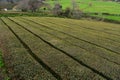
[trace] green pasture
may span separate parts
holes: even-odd
[[[86,12],[90,12],[105,13],[116,14],[120,14],[120,3],[108,1],[93,0],[76,0],[77,4],[82,11]],[[48,3],[49,3],[53,6],[55,3],[60,2],[58,3],[62,4],[63,9],[66,9],[64,8],[68,7],[72,8],[71,4],[72,6],[72,4],[71,0],[65,0],[53,1],[49,0]],[[92,4],[90,7],[89,4]]]

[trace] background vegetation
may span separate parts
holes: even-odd
[[[18,1],[20,0],[15,1],[17,0],[13,0],[9,1],[9,0],[5,2],[4,3],[6,5],[2,6],[1,4],[1,9],[7,8],[9,8],[7,9],[11,12],[5,12],[4,13],[0,12],[0,16],[43,16],[43,15],[46,16],[46,15],[49,16],[53,16],[66,17],[73,18],[90,17],[96,17],[96,19],[99,18],[97,19],[101,18],[101,20],[107,19],[108,20],[119,21],[120,19],[120,4],[119,0],[103,0],[105,1],[101,0],[38,0],[40,1],[36,0],[26,0]],[[11,13],[10,15],[6,13]],[[1,3],[3,3],[1,0],[0,4]],[[13,11],[12,12],[11,11],[11,10],[15,10]],[[33,13],[30,12],[35,12]]]

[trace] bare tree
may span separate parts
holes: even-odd
[[[42,2],[45,0],[23,0],[21,1],[20,1],[18,5],[18,9],[22,9],[20,10],[25,11],[31,10],[32,12],[36,12],[37,9],[41,7],[44,3]]]
[[[62,14],[62,5],[61,5],[58,3],[57,2],[54,6],[53,10],[53,14],[57,16],[63,15]]]
[[[44,3],[42,2],[45,0],[30,0],[29,3],[30,9],[32,12],[36,12],[37,9],[41,7]]]
[[[28,5],[29,0],[23,0],[19,2],[17,6],[17,9],[22,9],[20,10],[25,11],[29,10],[29,3]]]

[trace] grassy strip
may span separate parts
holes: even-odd
[[[75,21],[75,22],[71,24],[71,23],[67,21],[69,23],[67,24],[76,25],[76,23],[78,27],[79,26],[93,30],[99,31],[102,32],[116,36],[120,36],[119,33],[119,24],[114,24],[110,23],[112,24],[108,23],[108,24],[104,22],[101,22],[97,21],[99,22],[95,21],[87,21],[85,20],[86,23],[91,24],[89,25],[85,24],[84,21],[78,22],[80,21]],[[83,25],[85,26],[82,26]],[[101,27],[102,27],[102,28],[101,29]]]
[[[6,55],[6,60],[7,64],[6,62],[7,65],[10,77],[11,79],[12,77],[12,80],[16,79],[17,80],[21,79],[22,80],[27,80],[38,79],[36,80],[40,79],[43,80],[41,79],[45,79],[45,80],[49,78],[49,79],[54,80],[56,80],[47,70],[42,67],[42,65],[38,65],[40,64],[36,61],[35,60],[33,57],[31,57],[27,51],[23,46],[18,40],[10,31],[5,24],[0,21],[2,26],[2,27],[0,26],[1,27],[1,31],[4,31],[1,33],[5,35],[6,33],[7,35],[3,37],[6,37],[7,43],[6,45],[9,47],[9,52],[10,50],[9,54]],[[10,67],[10,72],[9,70]]]
[[[62,41],[58,39],[54,38],[56,37],[51,37],[51,35],[46,34],[42,31],[37,29],[39,28],[35,27],[35,26],[32,22],[30,25],[26,25],[30,23],[27,23],[25,24],[20,21],[19,23],[18,19],[14,19],[14,21],[18,22],[18,23],[23,25],[27,27],[25,28],[28,28],[29,29],[35,33],[39,34],[40,36],[52,44],[59,48],[60,48],[70,54],[75,56],[75,58],[76,58],[83,61],[84,62],[88,64],[93,67],[94,66],[94,68],[96,68],[101,71],[102,71],[102,67],[98,69],[98,67],[95,67],[94,64],[93,66],[91,60],[96,58],[96,60],[95,60],[97,64],[95,64],[100,66],[99,63],[99,61],[97,62],[97,60],[100,60],[103,62],[105,62],[105,64],[102,64],[100,63],[102,65],[108,64],[110,68],[110,64],[111,65],[111,69],[112,69],[114,68],[112,68],[113,66],[111,63],[107,62],[104,60],[102,61],[102,59],[97,57],[94,56],[96,55],[91,55],[91,59],[89,60],[87,60],[87,56],[90,56],[89,53],[86,52],[86,51],[79,49],[81,48],[73,47],[72,45],[68,45],[67,41],[66,43],[63,43],[65,41]],[[52,41],[53,39],[57,41],[58,41],[58,43],[58,44],[53,42]],[[61,43],[59,45],[59,41],[60,42],[63,42]],[[39,24],[38,26],[40,28],[41,28]],[[79,51],[77,52],[73,53],[75,52],[73,51]],[[110,69],[106,71],[106,72],[110,70]],[[86,55],[84,54],[87,53]],[[53,30],[52,32],[54,32]],[[63,34],[62,36],[64,36]],[[80,53],[81,51],[81,55]],[[83,51],[83,55],[82,53]],[[77,54],[77,58],[76,56]],[[64,45],[65,44],[67,45]],[[92,58],[93,57],[95,58]],[[113,73],[114,75],[114,72]]]
[[[116,16],[108,15],[90,15],[96,17],[103,19],[106,19],[115,21],[119,21],[120,23],[120,16]]]
[[[103,18],[112,20],[119,21],[120,21],[120,16],[103,16]]]
[[[38,57],[42,59],[54,70],[59,74],[60,74],[63,79],[80,79],[80,78],[84,79],[87,78],[84,76],[87,76],[88,79],[89,78],[91,77],[92,78],[94,74],[94,79],[95,77],[98,78],[103,78],[101,77],[85,67],[79,64],[75,61],[72,59],[68,57],[60,51],[57,50],[53,48],[47,44],[45,43],[41,40],[32,34],[25,30],[21,28],[19,27],[21,26],[16,25],[12,22],[6,19],[4,20],[8,23],[9,23],[9,25],[13,27],[11,27],[15,32],[16,30],[16,32],[20,37],[21,39],[22,37],[23,41],[25,41],[36,55],[38,55]],[[83,70],[83,72],[85,73],[81,74]],[[83,75],[84,77],[82,77]],[[74,71],[76,72],[73,72]],[[76,76],[78,77],[75,77]]]
[[[52,16],[52,15],[41,13],[37,13],[25,12],[0,12],[0,17],[10,17],[23,16],[27,16],[25,17],[30,16],[28,17],[33,16]]]

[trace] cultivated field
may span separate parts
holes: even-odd
[[[41,17],[10,17],[6,18],[1,16],[0,21],[0,43],[4,57],[6,67],[8,71],[9,77],[13,80],[120,80],[120,30],[120,26],[119,24],[115,24],[102,22],[83,20],[76,20],[59,18]]]

